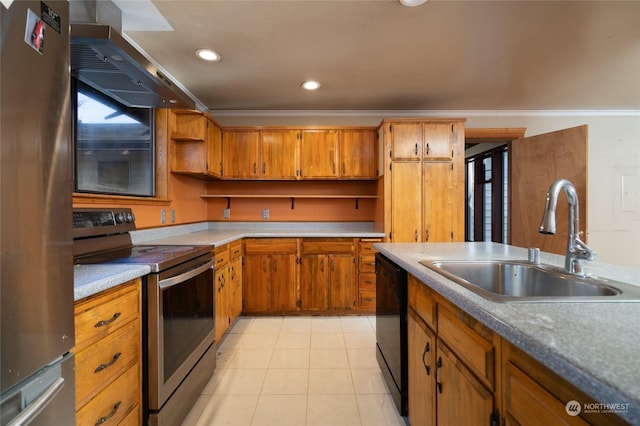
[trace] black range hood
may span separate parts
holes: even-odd
[[[71,23],[71,74],[76,78],[108,96],[128,106],[139,107],[195,109],[195,102],[170,80],[159,71],[156,66],[126,40],[112,26],[96,23]]]

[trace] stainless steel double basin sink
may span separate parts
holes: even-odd
[[[421,264],[487,299],[497,302],[571,302],[636,301],[640,301],[640,286],[599,278],[575,276],[564,272],[559,268],[550,265],[530,263],[525,261],[461,261],[422,261]]]

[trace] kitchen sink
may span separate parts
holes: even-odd
[[[490,300],[500,302],[548,302],[553,301],[562,302],[585,301],[640,301],[640,287],[621,282],[598,278],[576,276],[565,273],[561,269],[550,265],[529,263],[525,261],[420,261],[421,264],[474,292]]]

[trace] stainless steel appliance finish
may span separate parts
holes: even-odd
[[[405,417],[408,412],[408,366],[407,301],[407,273],[393,262],[378,252],[376,258],[376,325],[377,361],[392,397],[400,414]]]
[[[86,264],[105,263],[150,265],[152,272],[145,279],[143,287],[143,351],[144,373],[143,396],[144,419],[151,425],[176,425],[182,422],[215,370],[214,324],[215,310],[212,248],[208,246],[152,245],[136,246],[131,244],[130,231],[135,230],[134,218],[130,209],[75,209],[73,213],[74,222],[74,258],[77,263]]]
[[[0,276],[1,324],[0,393],[0,423],[5,424],[17,420],[34,425],[49,424],[75,425],[75,390],[72,349],[74,342],[72,240],[70,214],[71,206],[71,165],[68,1],[4,1],[0,7],[1,22],[0,153]]]
[[[71,66],[72,74],[85,83],[128,106],[145,107],[195,109],[195,102],[169,78],[161,73],[156,66],[125,39],[120,33],[122,25],[121,12],[111,0],[71,1],[71,15],[73,22],[71,28]]]

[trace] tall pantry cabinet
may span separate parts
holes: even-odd
[[[464,119],[400,119],[396,120],[385,120],[380,124],[383,141],[384,191],[384,232],[388,242],[443,242],[464,241]]]

